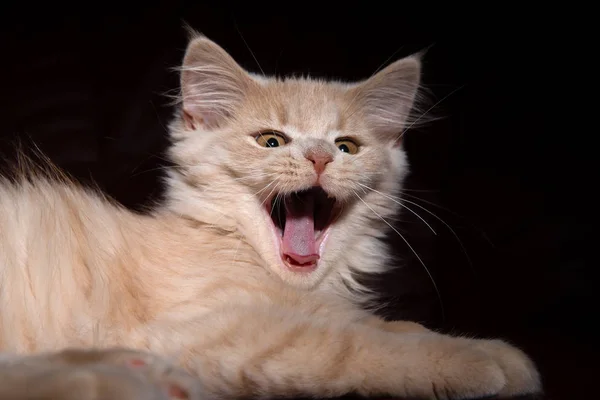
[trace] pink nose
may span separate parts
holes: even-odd
[[[327,152],[320,150],[312,150],[307,153],[305,157],[312,162],[315,170],[319,175],[324,171],[327,164],[333,161],[333,156]]]

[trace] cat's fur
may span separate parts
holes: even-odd
[[[15,399],[33,398],[33,388],[48,398],[67,399],[76,387],[91,399],[116,396],[102,390],[122,391],[122,398],[142,398],[142,385],[123,370],[115,374],[114,351],[53,353],[67,347],[122,347],[145,350],[171,358],[199,378],[203,397],[289,396],[294,395],[333,396],[350,392],[431,398],[466,398],[497,394],[508,395],[540,391],[540,381],[535,366],[522,352],[504,342],[458,338],[437,334],[411,322],[385,322],[359,307],[370,294],[354,278],[354,272],[378,273],[388,265],[388,253],[382,241],[387,219],[399,211],[395,200],[408,167],[400,138],[419,87],[420,61],[416,56],[397,61],[365,81],[351,84],[302,79],[279,80],[248,74],[219,46],[199,34],[190,42],[181,70],[181,106],[170,128],[173,143],[168,153],[176,165],[167,175],[167,201],[150,215],[134,214],[97,193],[79,188],[67,180],[35,178],[0,182],[0,351],[15,353],[0,369],[0,394]],[[319,185],[344,207],[324,242],[315,271],[288,267],[282,260],[279,240],[265,208],[276,197]],[[265,130],[282,132],[291,140],[284,146],[268,149],[257,144],[256,135]],[[352,137],[361,145],[357,154],[343,153],[334,144],[338,137]],[[124,351],[123,364],[146,354]],[[54,379],[39,380],[41,364],[49,375]],[[325,160],[321,176],[316,173],[317,160]],[[34,358],[18,355],[50,351]],[[145,359],[144,365],[163,364]],[[189,397],[196,396],[186,382]]]

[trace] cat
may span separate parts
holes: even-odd
[[[0,399],[223,398],[295,396],[332,397],[349,393],[417,398],[458,399],[538,393],[542,390],[540,376],[532,359],[506,341],[447,336],[410,321],[384,321],[364,306],[374,295],[355,278],[360,273],[383,273],[392,260],[384,243],[385,221],[399,212],[396,199],[409,168],[401,137],[421,87],[421,63],[419,54],[399,59],[369,78],[349,83],[303,78],[277,79],[247,72],[221,46],[197,32],[190,39],[181,68],[181,92],[176,114],[169,128],[172,143],[167,153],[174,164],[166,175],[167,199],[150,214],[136,214],[96,191],[80,187],[63,174],[24,170],[19,180],[2,179],[0,191]]]

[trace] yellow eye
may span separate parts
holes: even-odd
[[[352,140],[347,138],[342,138],[335,141],[336,145],[340,151],[350,154],[355,154],[358,152],[359,148],[358,144]]]
[[[287,144],[287,139],[282,135],[278,133],[274,132],[264,132],[256,136],[256,140],[259,145],[263,147],[270,148],[282,146]]]

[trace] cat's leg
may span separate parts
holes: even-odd
[[[130,400],[138,400],[203,399],[199,383],[195,378],[162,359],[147,353],[122,349],[92,350],[81,350],[69,349],[64,351],[27,356],[0,356],[0,399],[27,400],[72,400],[107,400],[111,399]]]
[[[180,354],[182,364],[199,375],[204,387],[211,396],[231,398],[259,396],[264,397],[287,396],[337,396],[353,392],[367,396],[388,395],[407,398],[442,399],[467,399],[496,395],[511,387],[510,392],[527,393],[539,391],[539,382],[535,370],[524,355],[506,348],[498,354],[488,352],[486,346],[478,347],[470,341],[429,332],[395,333],[361,323],[299,315],[292,311],[266,308],[223,311],[200,323],[196,327],[171,325],[172,333],[166,333],[164,338],[154,336],[154,341],[163,343],[177,332],[191,329],[197,333],[196,337],[183,345],[188,350]],[[512,382],[511,368],[526,372],[525,378]]]
[[[485,352],[498,362],[507,377],[507,383],[499,395],[502,396],[512,396],[517,395],[522,392],[534,382],[539,386],[540,377],[534,364],[521,350],[501,340],[472,339],[468,338],[458,337],[455,339],[464,341],[470,346]],[[375,316],[369,316],[363,322],[371,326],[390,332],[401,333],[426,333],[437,334],[418,323],[408,321],[387,321]]]
[[[501,340],[475,339],[460,337],[455,339],[464,341],[470,346],[485,352],[498,362],[507,377],[507,384],[499,394],[502,397],[509,396],[513,396],[525,391],[534,382],[539,386],[540,378],[536,367],[526,354],[519,349]],[[368,324],[390,332],[401,333],[436,333],[421,325],[410,321],[385,321],[374,316],[368,323]]]
[[[533,381],[539,387],[540,377],[534,364],[527,355],[517,348],[501,340],[472,339],[461,337],[455,339],[463,341],[473,348],[481,350],[491,356],[500,366],[507,377],[507,384],[499,394],[501,397],[518,395],[522,392],[527,392]],[[428,329],[420,324],[409,321],[387,321],[375,316],[367,318],[364,322],[371,326],[390,332],[399,333],[423,333],[438,334]]]
[[[466,338],[456,338],[462,340],[474,348],[484,352],[494,359],[501,367],[506,377],[507,383],[498,394],[501,398],[516,396],[527,393],[541,392],[541,378],[534,363],[526,354],[516,347],[509,344],[501,340],[472,339]]]
[[[399,321],[387,321],[380,318],[376,316],[369,316],[363,320],[364,323],[375,328],[383,330],[388,332],[399,333],[430,333],[434,331],[432,331],[420,324],[415,322],[398,320]]]

